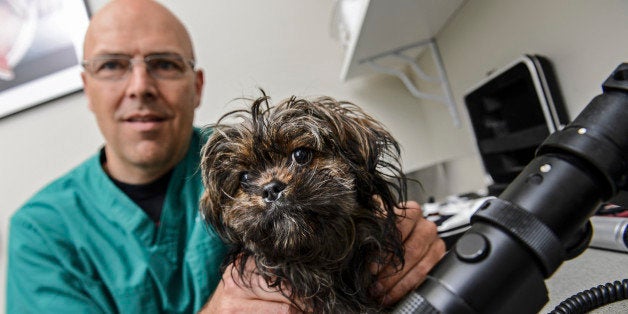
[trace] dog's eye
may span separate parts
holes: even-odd
[[[239,178],[241,183],[245,183],[248,182],[251,178],[250,174],[248,172],[244,171],[240,173],[240,177]]]
[[[302,165],[306,164],[310,161],[312,157],[312,153],[311,150],[304,148],[298,148],[292,152],[292,157],[293,161],[300,165]]]

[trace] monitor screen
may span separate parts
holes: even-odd
[[[464,98],[478,146],[486,171],[495,183],[504,187],[513,180],[524,167],[533,159],[536,149],[551,132],[560,128],[556,121],[566,120],[559,95],[551,66],[547,60],[539,56],[525,56],[504,69],[491,75],[477,87],[468,92]],[[562,117],[554,117],[560,112]]]

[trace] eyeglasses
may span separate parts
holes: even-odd
[[[82,65],[88,73],[97,79],[113,81],[124,79],[127,74],[131,72],[135,62],[144,62],[147,71],[154,79],[178,79],[184,76],[188,69],[194,70],[195,64],[193,60],[184,58],[177,54],[155,54],[147,56],[140,60],[134,58],[126,55],[107,55],[97,56],[91,59],[82,61]]]

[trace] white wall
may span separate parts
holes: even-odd
[[[305,96],[325,94],[357,103],[386,123],[404,146],[406,169],[415,170],[446,158],[451,173],[446,176],[459,179],[450,183],[451,192],[462,192],[482,186],[481,166],[476,156],[462,102],[464,92],[483,78],[486,72],[507,64],[523,53],[538,53],[549,57],[554,63],[570,114],[574,117],[600,90],[599,86],[614,67],[628,56],[628,43],[624,40],[628,26],[628,2],[619,0],[590,1],[586,0],[469,0],[456,17],[439,35],[437,39],[454,95],[464,121],[462,129],[452,129],[447,110],[441,105],[420,102],[411,96],[397,79],[374,75],[342,83],[338,80],[343,56],[338,44],[330,38],[328,28],[333,0],[311,0],[303,1],[281,0],[265,1],[251,0],[229,1],[169,1],[162,1],[186,22],[195,43],[200,66],[205,69],[206,83],[202,106],[197,113],[197,125],[210,123],[227,110],[229,101],[240,96],[257,96],[256,87],[263,87],[276,101],[294,94]],[[10,117],[0,120],[0,270],[0,308],[4,308],[5,289],[6,243],[8,218],[16,208],[45,183],[60,175],[97,150],[102,141],[82,93],[78,93]],[[101,7],[105,0],[88,1],[93,9]]]
[[[550,59],[553,64],[569,115],[573,119],[593,97],[601,93],[601,84],[620,63],[628,61],[628,41],[624,40],[628,33],[628,1],[616,0],[589,1],[584,0],[468,0],[436,38],[456,102],[463,118],[468,143],[473,141],[463,101],[464,95],[490,72],[509,64],[523,54],[540,54]],[[449,194],[470,191],[482,186],[481,162],[474,146],[466,152],[444,162],[448,173],[442,178],[449,183]],[[431,104],[426,103],[422,108],[424,123],[428,123],[429,135],[439,139],[443,133],[452,135],[448,125],[442,122],[444,112]],[[432,147],[443,152],[452,148]],[[464,139],[456,138],[461,146]]]

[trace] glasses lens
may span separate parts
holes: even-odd
[[[103,56],[105,57],[94,58],[88,65],[88,69],[96,78],[113,80],[122,78],[128,72],[131,65],[130,58],[126,57],[112,56]]]
[[[174,79],[182,77],[185,73],[187,69],[186,64],[183,58],[179,56],[175,55],[155,55],[153,56],[149,56],[145,58],[146,65],[148,70],[155,78],[168,79]]]

